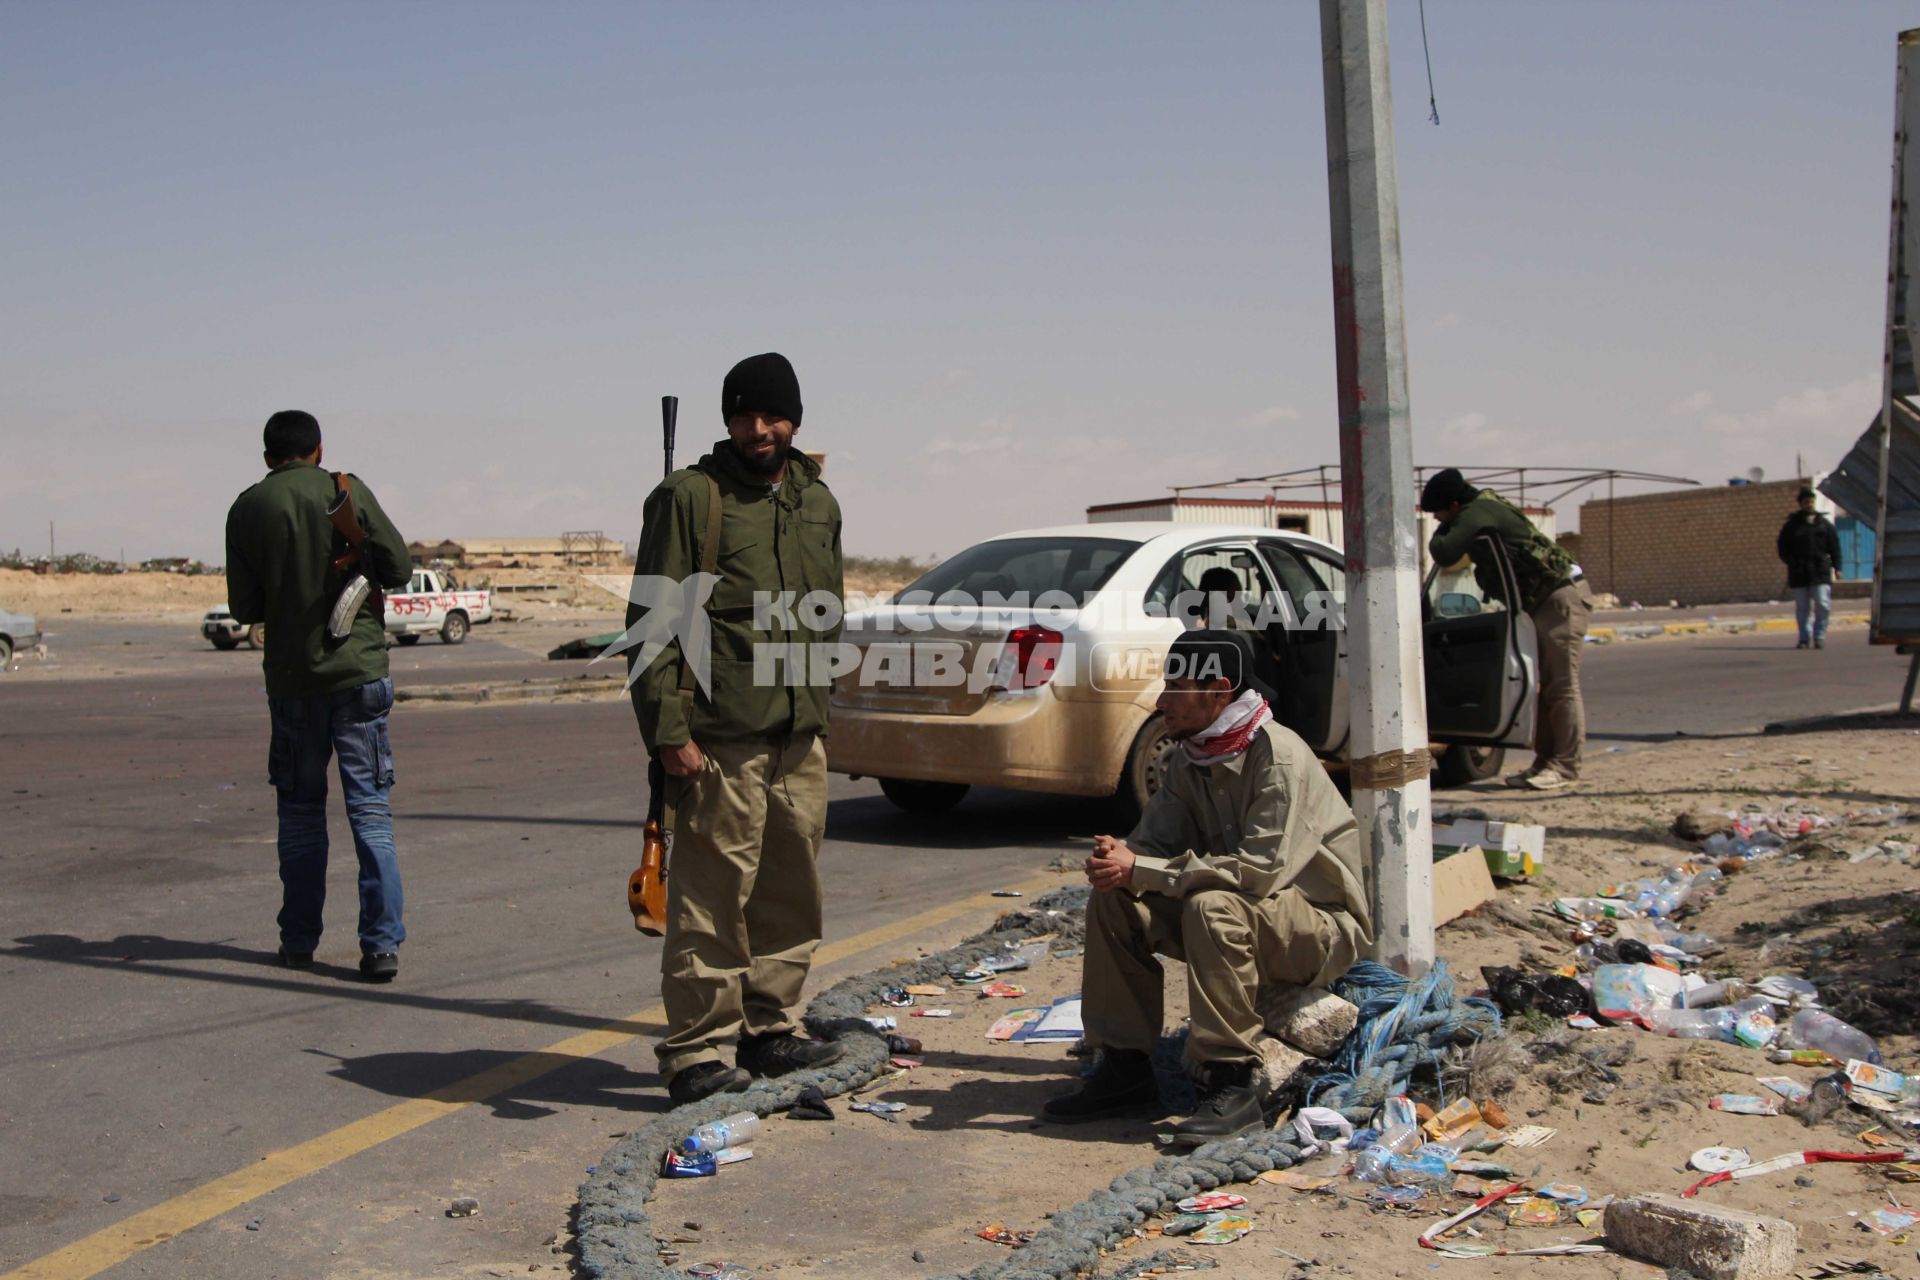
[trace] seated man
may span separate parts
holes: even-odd
[[[1163,1031],[1162,969],[1158,954],[1185,961],[1191,1022],[1185,1062],[1200,1086],[1200,1105],[1174,1133],[1191,1144],[1234,1136],[1264,1125],[1261,1099],[1254,1085],[1262,1020],[1257,1010],[1277,985],[1321,986],[1341,976],[1371,942],[1371,920],[1357,828],[1351,811],[1304,740],[1272,719],[1266,696],[1250,679],[1253,647],[1243,632],[1192,631],[1173,642],[1159,708],[1173,740],[1162,786],[1125,842],[1099,835],[1085,869],[1091,885],[1082,989],[1086,1044],[1103,1052],[1079,1091],[1047,1102],[1045,1119],[1077,1122],[1149,1108],[1159,1101],[1149,1057]]]

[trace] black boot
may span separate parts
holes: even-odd
[[[1195,1072],[1200,1098],[1192,1117],[1173,1128],[1173,1136],[1180,1141],[1193,1146],[1234,1137],[1265,1128],[1265,1119],[1259,1095],[1252,1082],[1253,1068],[1249,1063],[1202,1063]]]
[[[821,1067],[839,1059],[845,1053],[845,1046],[838,1042],[802,1038],[789,1031],[759,1036],[742,1036],[735,1059],[739,1067],[757,1078],[777,1077],[799,1070]]]
[[[673,1105],[680,1106],[724,1092],[740,1092],[750,1087],[752,1081],[746,1072],[719,1062],[710,1061],[694,1064],[675,1073],[668,1082],[668,1092]]]
[[[1126,1113],[1144,1111],[1158,1105],[1159,1095],[1148,1055],[1140,1050],[1103,1049],[1092,1075],[1086,1078],[1077,1092],[1050,1099],[1043,1106],[1043,1119],[1059,1123],[1079,1123]]]

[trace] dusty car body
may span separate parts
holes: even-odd
[[[1136,809],[1157,788],[1165,739],[1154,704],[1161,690],[1160,666],[1169,645],[1206,607],[1198,582],[1210,570],[1233,573],[1244,613],[1228,622],[1257,632],[1273,662],[1262,674],[1279,696],[1274,713],[1326,759],[1342,760],[1349,740],[1344,565],[1331,545],[1287,531],[1157,522],[1068,526],[1009,534],[977,545],[937,567],[881,605],[848,615],[842,639],[861,653],[860,665],[836,678],[827,754],[832,771],[878,778],[886,794],[905,809],[934,813],[952,806],[974,784],[1084,796],[1111,796]],[[1483,777],[1499,768],[1502,747],[1530,743],[1538,675],[1531,619],[1476,594],[1470,575],[1431,582],[1426,630],[1430,732],[1437,743],[1460,744],[1442,755],[1443,773]]]
[[[0,673],[8,669],[16,653],[24,649],[36,649],[43,644],[43,637],[33,616],[14,614],[0,608]]]

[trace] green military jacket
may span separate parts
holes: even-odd
[[[1212,765],[1195,765],[1178,746],[1169,755],[1165,782],[1149,802],[1126,844],[1136,853],[1131,890],[1181,898],[1202,890],[1223,889],[1263,899],[1295,887],[1314,905],[1332,914],[1354,957],[1372,940],[1370,905],[1356,821],[1320,761],[1297,733],[1270,720],[1240,756]]]
[[[694,741],[826,734],[831,690],[823,661],[809,661],[798,671],[784,658],[770,665],[765,655],[795,645],[822,645],[838,640],[844,598],[840,510],[814,462],[796,449],[789,454],[784,480],[777,490],[742,464],[729,441],[722,440],[693,467],[673,472],[648,497],[635,569],[636,579],[650,574],[680,582],[699,571],[709,503],[709,474],[718,484],[722,502],[721,538],[715,571],[720,579],[706,605],[711,625],[711,691],[697,690],[689,715],[680,692],[682,664],[678,640],[668,644],[631,686],[631,697],[643,739],[650,751]],[[812,592],[831,593],[834,608],[826,620],[797,607]],[[773,600],[790,591],[789,609],[761,608],[756,616],[756,593]],[[626,624],[632,628],[645,611],[630,603]],[[629,650],[630,669],[639,654]]]
[[[1433,563],[1443,568],[1457,564],[1462,558],[1473,554],[1478,585],[1491,598],[1504,600],[1505,594],[1498,571],[1475,554],[1475,541],[1482,533],[1491,533],[1504,545],[1522,594],[1521,609],[1530,614],[1557,588],[1567,583],[1575,564],[1567,552],[1542,533],[1519,509],[1491,490],[1481,490],[1473,500],[1462,505],[1456,520],[1439,525],[1429,543]]]
[[[368,683],[388,675],[383,594],[370,591],[345,641],[333,641],[327,634],[327,620],[351,573],[333,570],[331,561],[348,547],[324,513],[337,492],[332,473],[306,461],[282,463],[233,502],[226,523],[228,606],[236,622],[265,622],[266,638],[262,664],[268,696],[289,697],[329,692]],[[393,589],[407,584],[413,566],[406,542],[384,512],[371,490],[356,477],[352,486],[355,508],[368,537],[364,571],[377,588]]]

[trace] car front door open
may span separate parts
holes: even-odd
[[[1504,548],[1495,537],[1484,535],[1474,543],[1473,556],[1484,567],[1478,571],[1470,565],[1434,568],[1426,583],[1423,631],[1428,732],[1433,741],[1525,747],[1533,745],[1539,680],[1534,620],[1511,602],[1520,600],[1517,581]],[[1483,577],[1495,590],[1483,590]]]

